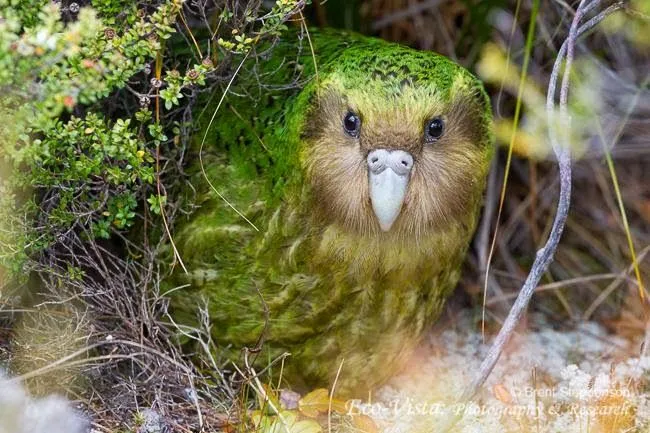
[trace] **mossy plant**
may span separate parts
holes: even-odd
[[[87,230],[91,237],[108,238],[112,230],[124,230],[133,224],[137,203],[144,197],[152,197],[154,180],[153,151],[156,141],[164,137],[159,128],[151,128],[155,121],[151,114],[133,119],[129,116],[104,114],[103,99],[127,85],[129,79],[142,70],[162,49],[164,40],[174,33],[172,26],[180,9],[180,2],[169,1],[148,16],[133,9],[124,9],[130,16],[122,26],[110,27],[92,7],[77,8],[74,22],[64,23],[61,6],[47,2],[36,12],[33,4],[4,2],[0,10],[0,86],[5,91],[0,105],[0,136],[2,140],[0,152],[4,168],[3,191],[1,207],[5,224],[0,247],[0,262],[14,271],[21,272],[28,258],[53,245],[69,230]],[[111,3],[103,0],[97,7],[104,16]],[[195,82],[200,82],[205,71],[202,67]]]
[[[160,160],[171,161],[181,168],[183,151],[180,135],[189,135],[188,117],[177,113],[189,107],[197,92],[212,82],[219,65],[226,70],[229,56],[247,52],[269,37],[277,38],[286,28],[287,17],[299,10],[301,1],[280,0],[270,9],[248,8],[242,13],[218,8],[210,12],[220,21],[222,31],[212,37],[196,40],[182,15],[183,0],[157,1],[146,7],[121,0],[96,0],[89,3],[20,2],[0,0],[0,88],[4,89],[0,107],[1,210],[4,226],[0,233],[0,264],[23,276],[32,258],[64,241],[67,232],[82,232],[85,238],[109,238],[113,232],[123,232],[133,226],[140,210],[162,217],[168,204]],[[169,41],[177,31],[176,21],[184,21],[181,27],[194,42],[191,51],[179,47],[182,37]]]

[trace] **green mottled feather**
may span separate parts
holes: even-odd
[[[176,292],[173,304],[179,318],[192,316],[204,299],[208,301],[213,336],[228,357],[238,358],[242,347],[254,347],[261,337],[264,342],[260,365],[287,351],[292,354],[285,364],[285,378],[292,386],[323,385],[331,381],[344,358],[339,390],[352,395],[379,384],[396,371],[426,329],[439,314],[445,299],[459,279],[459,270],[476,221],[484,179],[491,153],[490,112],[481,84],[466,71],[442,56],[413,50],[379,40],[338,32],[319,32],[311,35],[315,51],[315,60],[306,42],[300,54],[292,43],[276,47],[271,58],[248,63],[228,94],[209,131],[206,126],[216,104],[208,103],[195,139],[197,151],[207,130],[202,156],[206,175],[218,191],[254,224],[258,231],[228,206],[208,185],[196,161],[190,168],[198,194],[198,210],[176,224],[174,240],[190,273],[177,272],[168,283],[190,286]],[[310,117],[325,83],[332,83],[344,92],[350,91],[379,104],[388,103],[408,85],[424,81],[436,83],[435,97],[447,102],[459,75],[468,94],[479,93],[483,112],[475,119],[484,133],[470,162],[475,165],[476,180],[468,191],[472,201],[466,212],[445,223],[444,230],[431,230],[412,239],[403,236],[390,238],[378,233],[354,233],[331,221],[324,221],[318,212],[305,169],[310,143],[304,138],[310,122],[321,121]],[[314,74],[314,59],[318,65],[318,78]]]

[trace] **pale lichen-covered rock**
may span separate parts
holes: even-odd
[[[88,431],[88,422],[72,407],[70,402],[63,397],[54,395],[41,398],[34,398],[30,397],[20,383],[9,380],[0,372],[0,433],[84,433]]]

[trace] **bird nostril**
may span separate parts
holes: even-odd
[[[402,160],[401,162],[403,166],[408,167],[409,167],[410,164],[409,163],[407,160]]]
[[[375,157],[371,159],[372,164],[373,163],[376,163],[378,161],[378,157]]]

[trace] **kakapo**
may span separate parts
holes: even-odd
[[[301,52],[277,46],[268,59],[253,59],[240,71],[212,122],[208,122],[216,104],[208,104],[195,139],[203,166],[200,170],[198,156],[191,162],[192,182],[197,191],[197,211],[178,220],[172,236],[188,272],[177,269],[169,281],[181,287],[174,292],[173,308],[177,315],[193,316],[201,305],[208,305],[213,337],[226,356],[240,360],[242,348],[262,347],[255,360],[262,368],[282,353],[291,353],[284,362],[283,383],[299,388],[331,385],[340,367],[337,389],[342,395],[363,394],[396,373],[440,314],[445,300],[459,280],[461,266],[478,218],[487,174],[493,151],[490,104],[481,82],[465,69],[440,54],[419,51],[377,39],[338,31],[316,31],[311,34],[312,49],[305,43]],[[219,100],[225,89],[219,89],[212,100]]]

